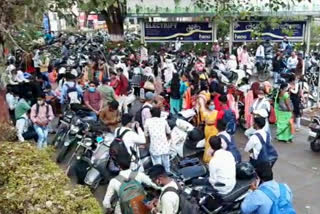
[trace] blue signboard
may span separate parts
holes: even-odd
[[[212,27],[211,23],[195,22],[146,22],[145,25],[145,42],[168,42],[177,40],[177,38],[183,42],[212,42]]]
[[[45,33],[49,33],[50,31],[50,22],[49,18],[47,14],[43,14],[43,26]]]
[[[264,40],[269,39],[273,41],[281,41],[285,35],[286,36],[287,36],[290,41],[303,41],[304,39],[304,35],[306,23],[305,21],[289,21],[287,22],[282,22],[279,26],[275,28],[267,27],[263,30],[262,34],[262,38]],[[258,38],[252,38],[252,34],[251,34],[255,29],[259,28],[259,22],[257,21],[239,21],[241,22],[236,22],[234,25],[234,34],[233,41],[236,42],[248,42],[256,40]],[[288,31],[289,29],[290,33],[293,33],[289,35],[291,36],[289,36],[284,33]]]

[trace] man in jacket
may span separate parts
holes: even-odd
[[[54,117],[51,105],[45,103],[45,96],[41,96],[37,98],[37,103],[32,106],[31,111],[31,116],[30,114],[31,119],[34,124],[35,131],[37,132],[38,136],[37,146],[39,149],[47,147],[48,129],[48,125],[54,118]]]

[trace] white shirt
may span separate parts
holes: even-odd
[[[245,151],[250,153],[250,157],[254,159],[255,160],[257,160],[259,155],[262,148],[262,144],[257,136],[255,134],[251,136],[247,144],[246,143]],[[266,143],[267,133],[265,130],[261,129],[259,130],[258,130],[254,133],[259,133],[261,135]]]
[[[10,93],[7,93],[6,96],[6,101],[8,105],[10,110],[14,110],[17,105],[18,101],[19,100]]]
[[[230,141],[228,142],[231,142],[231,138],[230,134],[229,134],[225,131],[218,133],[218,136],[223,135]],[[228,145],[226,141],[222,138],[221,137],[222,147],[223,149],[227,150]]]
[[[179,209],[179,196],[174,192],[169,191],[167,192],[161,196],[161,201],[160,199],[159,205],[161,212],[161,214],[177,214]],[[173,187],[177,189],[178,189],[178,187],[175,181],[172,181],[160,189],[162,190],[162,193],[166,188],[170,187]]]
[[[298,57],[294,57],[293,59],[293,57],[289,57],[287,63],[288,70],[289,69],[295,69],[298,63]]]
[[[263,129],[268,132],[270,128],[269,127],[269,114],[271,106],[270,107],[270,102],[265,98],[261,99],[263,100],[256,99],[253,104],[252,107],[252,113],[257,114],[260,116],[265,118],[265,125]]]
[[[265,55],[264,50],[264,46],[262,45],[260,45],[257,49],[256,53],[256,57],[263,57],[264,59]]]
[[[167,137],[171,132],[171,130],[167,122],[164,118],[154,117],[148,119],[145,121],[144,132],[145,130],[145,135],[150,137],[150,153],[153,155],[162,155],[169,154],[170,147],[170,143],[168,141]]]
[[[220,149],[214,153],[214,155],[211,159],[209,163],[209,181],[213,187],[217,190],[219,194],[227,194],[231,192],[235,186],[236,184],[236,163],[234,158],[231,152]],[[219,187],[215,186],[216,183],[221,183],[225,184],[225,186]]]
[[[120,180],[119,182],[116,178],[113,178],[109,183],[105,196],[103,202],[103,206],[106,208],[111,208],[111,199],[114,194],[115,193],[119,195],[119,191],[121,186]],[[139,172],[138,172],[136,178],[135,176],[135,180],[139,182],[139,183],[143,183],[154,188],[155,189],[159,189],[157,185],[153,183],[151,179],[146,174]],[[129,169],[127,170],[120,171],[120,173],[119,174],[125,178],[129,178],[130,174],[133,171]]]
[[[118,68],[122,68],[123,72],[123,74],[129,81],[129,75],[128,70],[125,64],[120,62],[119,63],[115,65],[116,70]]]
[[[137,133],[133,131],[129,128],[125,127],[120,127],[115,130],[115,133],[117,133],[120,128],[120,135],[126,130],[130,130],[123,136],[122,140],[124,143],[127,149],[129,154],[131,155],[132,153],[130,148],[135,148],[135,144],[144,144],[146,143],[146,139],[144,135],[144,133],[141,128],[138,129],[138,133]]]
[[[24,73],[20,70],[19,71],[18,69],[17,74],[15,77],[17,82],[21,83],[24,82],[29,82],[29,80],[28,80],[24,77]]]

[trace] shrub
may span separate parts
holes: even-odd
[[[15,141],[17,139],[17,135],[15,134],[17,134],[16,129],[12,126],[8,124],[4,123],[1,123],[0,126],[0,141]]]
[[[0,213],[11,213],[18,214],[23,213],[34,214],[57,213],[61,214],[65,213],[72,214],[97,214],[102,213],[100,206],[87,187],[71,185],[70,181],[63,171],[50,159],[50,149],[46,150],[38,150],[33,146],[27,143],[18,143],[0,142]]]

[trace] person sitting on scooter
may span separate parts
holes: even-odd
[[[125,159],[118,158],[117,162],[121,170],[118,175],[126,179],[132,179],[132,177],[139,183],[143,183],[157,190],[160,188],[154,183],[152,181],[147,175],[142,172],[133,172],[130,168],[130,162]],[[121,188],[122,183],[119,181],[118,176],[110,180],[105,196],[103,201],[103,205],[107,210],[106,214],[107,213],[121,213],[120,209],[120,205],[119,200],[116,205],[115,210],[112,209],[111,202],[112,198],[115,193],[119,196],[120,186]],[[136,203],[138,202],[139,203],[139,201],[135,201]],[[142,203],[141,199],[140,203]]]
[[[248,194],[244,200],[241,205],[241,213],[246,214],[250,214],[254,213],[259,214],[267,214],[271,213],[273,206],[276,206],[268,194],[272,193],[277,199],[280,197],[284,197],[286,200],[289,206],[286,206],[287,210],[283,210],[283,213],[293,213],[292,202],[292,192],[290,188],[285,184],[280,184],[273,179],[273,174],[271,166],[265,163],[258,167],[256,171],[258,179],[254,181],[251,185],[252,192]],[[286,195],[281,195],[281,187],[284,191],[282,192]]]
[[[231,152],[224,150],[222,146],[222,141],[220,136],[215,136],[210,138],[209,142],[212,150],[213,150],[213,155],[209,163],[209,181],[213,188],[220,194],[227,194],[232,191],[236,184],[236,163],[234,158]]]

